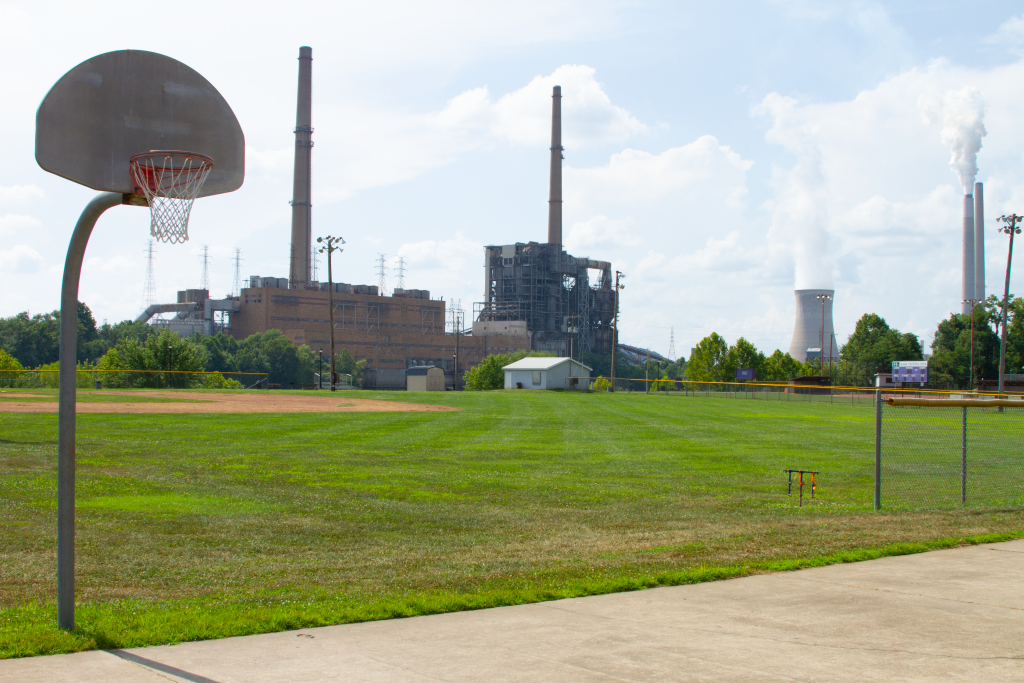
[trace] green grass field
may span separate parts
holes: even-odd
[[[358,392],[358,397],[459,406],[457,412],[212,415],[83,414],[78,417],[77,549],[78,630],[65,634],[55,626],[55,526],[56,414],[0,413],[0,657],[143,645],[489,606],[696,581],[947,546],[967,540],[1008,538],[1024,531],[1024,510],[1011,508],[875,513],[872,509],[873,407],[860,405],[668,396],[513,392],[422,394]],[[822,470],[816,499],[798,509],[796,497],[786,497],[784,467]]]

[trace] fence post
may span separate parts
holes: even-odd
[[[966,500],[967,472],[967,406],[962,406],[962,449],[961,494],[961,504],[965,506]]]
[[[881,509],[881,440],[882,418],[882,393],[880,388],[875,391],[875,405],[876,409],[875,420],[875,467],[874,508],[876,511]]]

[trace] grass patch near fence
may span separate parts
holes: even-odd
[[[1005,540],[1024,528],[1024,513],[1017,508],[883,512],[871,511],[874,413],[870,406],[663,396],[519,392],[420,394],[353,392],[353,397],[452,405],[462,411],[425,413],[200,414],[82,414],[78,416],[78,631],[66,635],[54,626],[56,415],[33,413],[0,416],[0,657],[144,645],[508,604],[706,580],[943,547],[968,539]],[[821,470],[817,498],[801,508],[786,493],[784,467]]]

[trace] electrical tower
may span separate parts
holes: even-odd
[[[310,261],[311,265],[311,281],[315,282],[319,282],[318,267],[319,253],[317,247],[314,245],[311,249]]]
[[[377,263],[378,285],[378,292],[379,296],[387,296],[386,283],[386,274],[387,268],[385,264],[385,259],[386,255],[382,253],[379,253]]]
[[[156,303],[155,284],[153,257],[155,252],[154,247],[154,241],[150,239],[146,250],[147,256],[147,268],[143,296],[142,306],[143,310]]]
[[[405,266],[404,257],[399,257],[399,260],[397,270],[397,283],[396,287],[399,289],[405,289]]]
[[[676,356],[674,340],[674,326],[670,330],[670,343],[667,356],[669,360],[674,363],[676,360]]]
[[[203,245],[202,262],[202,271],[200,287],[201,290],[209,290],[210,286],[209,281],[208,255],[209,245]]]
[[[237,247],[234,262],[234,276],[232,292],[232,297],[240,297],[240,290],[242,285],[241,280],[241,271],[240,267],[242,259],[241,258],[241,250]]]

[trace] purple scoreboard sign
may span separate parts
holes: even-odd
[[[746,369],[741,368],[735,370],[735,380],[755,380],[755,370],[751,368]]]
[[[903,382],[928,383],[928,361],[894,361],[892,364],[892,381],[897,382]]]

